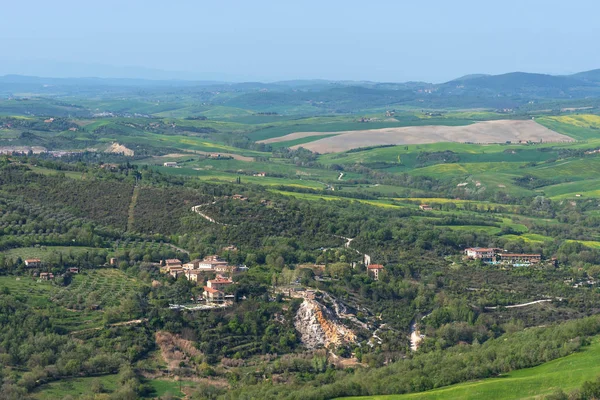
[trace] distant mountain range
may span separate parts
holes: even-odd
[[[306,80],[291,80],[268,83],[260,82],[243,82],[239,83],[209,80],[169,79],[100,78],[95,77],[75,78],[63,78],[43,77],[11,74],[0,76],[0,84],[4,85],[9,84],[59,86],[223,86],[234,87],[238,89],[271,88],[275,89],[292,88],[296,89],[315,88],[321,89],[333,86],[355,86],[376,88],[401,89],[424,87],[442,87],[463,86],[473,88],[510,91],[519,89],[548,88],[567,90],[574,88],[600,85],[600,68],[570,75],[553,75],[533,73],[515,72],[498,75],[480,74],[472,74],[463,76],[441,84],[436,84],[424,82],[406,82],[402,83],[390,82],[355,81],[338,81],[318,79]]]
[[[0,95],[5,97],[29,95],[51,96],[136,96],[145,102],[151,98],[162,100],[171,95],[188,95],[198,100],[212,104],[269,112],[289,107],[299,110],[310,108],[336,113],[356,112],[362,110],[406,105],[424,108],[477,107],[508,109],[555,100],[572,103],[576,101],[587,106],[600,106],[600,69],[568,75],[553,75],[518,72],[497,75],[471,74],[444,83],[410,82],[399,83],[389,82],[313,80],[292,80],[268,83],[256,82],[232,83],[228,82],[190,80],[161,80],[120,78],[49,78],[32,76],[8,75],[0,76]]]

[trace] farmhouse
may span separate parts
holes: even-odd
[[[465,249],[465,255],[470,259],[478,259],[484,261],[495,261],[497,253],[501,250],[500,249],[494,248],[484,248],[476,247],[474,248],[469,248]]]
[[[379,280],[379,275],[381,270],[382,271],[384,268],[384,266],[379,264],[371,264],[367,266],[367,268],[368,274],[372,276],[374,280]]]
[[[164,162],[163,166],[166,167],[177,167],[177,162]]]
[[[229,279],[225,279],[221,277],[217,277],[216,279],[210,280],[207,281],[207,287],[211,288],[212,289],[221,290],[226,287],[234,283],[233,282],[233,281]]]
[[[205,285],[203,294],[205,299],[209,302],[220,302],[224,301],[224,293],[219,290],[206,286]]]
[[[504,253],[500,253],[500,261],[505,264],[533,264],[541,262],[541,254],[524,254]]]
[[[427,204],[422,204],[419,206],[420,210],[426,211],[430,211],[433,210],[431,206]]]
[[[33,258],[31,259],[26,259],[24,262],[26,267],[31,268],[37,268],[41,267],[41,260],[38,258]]]
[[[266,173],[264,172],[261,172],[253,174],[254,177],[265,177],[266,175]]]
[[[78,274],[79,272],[79,268],[75,267],[70,267],[69,269],[68,267],[68,272],[74,274]]]

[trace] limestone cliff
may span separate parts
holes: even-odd
[[[305,298],[296,315],[295,322],[296,329],[300,332],[302,341],[306,347],[312,349],[324,346],[327,347],[332,344],[336,346],[344,344],[356,342],[356,335],[353,330],[347,327],[339,321],[339,317],[336,312],[337,310],[332,311],[328,307],[313,299]]]

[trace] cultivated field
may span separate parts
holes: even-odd
[[[569,137],[555,132],[531,120],[497,120],[480,122],[464,126],[417,126],[338,132],[338,135],[317,140],[300,145],[314,152],[323,153],[341,152],[352,149],[372,146],[389,145],[421,144],[443,142],[498,143],[525,141],[540,142],[569,142],[574,140]],[[284,136],[266,140],[265,143],[288,141],[302,138],[323,135],[319,132],[297,132]]]

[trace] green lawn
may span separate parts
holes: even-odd
[[[393,400],[416,399],[430,400],[441,399],[447,400],[452,399],[492,399],[503,400],[533,398],[550,394],[559,388],[568,392],[581,386],[583,382],[596,379],[600,372],[600,339],[596,338],[590,346],[577,353],[531,368],[511,372],[500,377],[459,384],[426,392],[403,395],[375,396],[346,398],[346,400],[354,399],[373,400]]]

